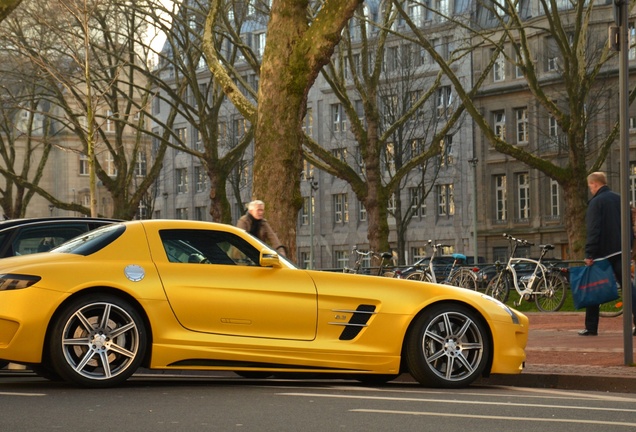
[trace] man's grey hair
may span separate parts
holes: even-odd
[[[264,207],[264,202],[260,200],[256,200],[249,202],[247,207],[249,211],[261,205]]]

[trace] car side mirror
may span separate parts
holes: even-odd
[[[276,252],[268,249],[263,249],[260,251],[259,262],[260,266],[265,267],[269,267],[280,268],[282,267],[279,256]]]

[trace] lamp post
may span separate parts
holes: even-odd
[[[478,216],[477,201],[477,168],[478,158],[474,157],[468,161],[471,165],[473,169],[473,228],[473,245],[474,260],[473,264],[474,266],[478,264],[478,251],[477,240],[478,236],[477,231],[477,220]]]
[[[310,244],[309,269],[314,269],[314,193],[318,188],[318,183],[313,176],[307,177],[310,187],[309,215],[310,235]]]
[[[54,206],[53,204],[49,204],[48,206],[51,218],[53,215]]]

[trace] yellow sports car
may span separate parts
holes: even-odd
[[[455,287],[406,280],[297,269],[247,232],[229,225],[179,220],[149,220],[118,223],[92,231],[49,252],[4,259],[0,261],[0,359],[27,365],[44,377],[69,381],[85,387],[106,387],[122,383],[138,369],[233,371],[243,376],[262,376],[286,372],[336,373],[362,381],[383,382],[407,371],[423,385],[452,388],[465,387],[482,375],[520,373],[523,367],[528,330],[528,317],[483,294]]]

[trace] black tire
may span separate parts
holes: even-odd
[[[532,288],[535,293],[535,303],[539,311],[546,312],[551,312],[558,311],[564,305],[567,289],[566,282],[560,275],[552,274],[547,274],[544,279],[539,280],[538,286]]]
[[[510,277],[507,271],[503,271],[496,274],[493,278],[488,284],[486,290],[486,294],[504,303],[508,300],[510,290],[511,282]]]
[[[392,381],[397,378],[400,374],[366,374],[362,375],[356,375],[352,377],[356,380],[365,385],[372,385],[374,386],[387,384],[388,382]]]
[[[9,365],[10,361],[0,360],[0,369],[4,369],[5,367]]]
[[[63,381],[61,377],[50,369],[42,364],[33,364],[28,367],[37,375],[50,381],[57,382]]]
[[[475,273],[471,270],[467,268],[459,268],[453,273],[449,279],[449,284],[455,286],[471,290],[477,291],[477,279]]]
[[[618,290],[619,298],[611,302],[605,303],[600,305],[599,310],[599,315],[602,317],[616,317],[622,315],[623,311],[623,307],[622,290],[620,286],[618,286]]]
[[[146,329],[143,319],[130,303],[116,296],[105,294],[94,294],[79,297],[63,307],[53,323],[49,337],[48,355],[51,361],[51,371],[65,380],[84,387],[104,388],[121,384],[131,376],[141,364],[148,343]]]
[[[434,306],[417,317],[406,338],[406,362],[411,375],[421,384],[425,386],[445,388],[462,388],[469,385],[482,375],[489,360],[491,345],[487,327],[478,313],[466,306],[448,303]]]

